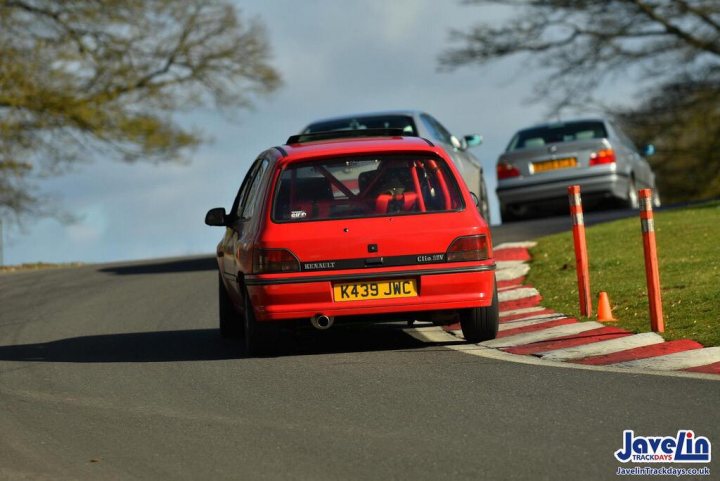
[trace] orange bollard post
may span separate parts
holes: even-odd
[[[570,213],[573,224],[573,234],[576,263],[580,309],[580,314],[586,317],[590,317],[592,313],[592,306],[590,294],[588,259],[586,244],[584,222],[581,198],[579,185],[568,186],[568,192],[570,207]]]
[[[664,333],[664,325],[657,254],[655,235],[654,219],[652,208],[652,189],[643,189],[638,192],[639,196],[641,227],[642,231],[649,306],[651,325],[652,332]]]

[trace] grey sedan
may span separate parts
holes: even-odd
[[[521,130],[514,135],[506,150],[499,158],[497,166],[498,185],[496,191],[499,199],[503,221],[526,217],[545,207],[562,204],[567,205],[567,187],[576,184],[581,186],[584,203],[611,198],[617,203],[628,208],[638,208],[638,189],[653,188],[653,202],[657,208],[660,204],[654,175],[648,163],[625,133],[614,122],[604,119],[585,119],[564,122],[542,124]],[[654,148],[650,144],[643,149],[644,156],[652,155]]]

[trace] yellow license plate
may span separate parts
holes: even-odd
[[[395,280],[335,284],[333,287],[334,297],[336,302],[397,298],[414,297],[418,296],[417,289],[417,284],[415,279],[401,279]]]
[[[558,159],[539,162],[535,162],[532,164],[534,173],[537,173],[566,168],[577,167],[577,158],[561,158],[563,159]]]

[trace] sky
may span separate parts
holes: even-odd
[[[27,220],[21,228],[4,229],[4,263],[10,265],[31,262],[76,262],[95,263],[213,253],[223,231],[204,225],[204,214],[212,207],[229,207],[251,162],[266,148],[280,144],[313,120],[334,115],[393,109],[421,109],[433,115],[457,136],[474,133],[484,136],[484,144],[472,150],[483,164],[491,197],[491,216],[495,224],[500,218],[495,194],[495,161],[515,131],[545,119],[549,107],[542,102],[528,103],[539,75],[527,69],[520,59],[509,59],[483,66],[466,67],[450,73],[437,71],[437,57],[449,44],[449,29],[463,29],[478,21],[498,21],[509,13],[496,7],[465,6],[460,1],[440,2],[433,0],[366,0],[362,2],[323,0],[300,2],[289,0],[237,0],[238,9],[243,17],[257,17],[265,24],[273,53],[272,63],[283,77],[284,85],[268,97],[257,100],[253,109],[240,111],[231,118],[207,107],[183,115],[182,123],[202,129],[212,140],[195,151],[189,164],[125,164],[98,158],[59,178],[46,180],[41,184],[43,191],[76,219],[68,224],[54,219]]]

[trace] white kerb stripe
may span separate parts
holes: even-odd
[[[541,311],[545,310],[546,308],[539,306],[532,307],[522,308],[510,310],[500,312],[500,317],[506,317],[523,314]]]
[[[562,319],[566,319],[567,316],[560,314],[549,314],[551,315],[539,316],[531,319],[526,318],[522,320],[517,320],[509,322],[500,323],[499,327],[499,331],[503,331],[513,329],[546,323],[551,322]]]
[[[595,342],[578,346],[563,349],[559,349],[541,353],[540,354],[543,359],[558,361],[564,361],[577,359],[581,359],[587,357],[614,353],[630,349],[656,344],[665,342],[660,335],[651,332],[633,335],[602,341]]]
[[[696,349],[643,359],[641,359],[608,365],[609,366],[627,368],[636,368],[656,370],[678,370],[702,366],[720,362],[720,347],[708,347],[710,348]]]
[[[496,261],[496,268],[498,271],[506,269],[514,268],[522,265],[526,265],[526,261],[515,260],[511,260],[513,261]]]
[[[536,246],[537,242],[527,241],[522,242],[508,242],[504,243],[494,246],[493,250],[498,250],[514,248],[531,248]]]
[[[520,288],[504,291],[498,293],[499,302],[504,302],[534,297],[539,295],[539,292],[534,288],[524,287]]]
[[[501,323],[506,324],[515,324],[521,322],[538,319],[539,320],[549,319],[556,318],[561,318],[570,317],[562,313],[556,312],[551,312],[553,313],[548,313],[532,315],[525,316],[514,319],[510,321],[501,321]]]
[[[521,265],[514,266],[510,268],[500,269],[496,271],[496,279],[499,281],[507,281],[520,278],[527,275],[530,269],[529,265],[525,264],[519,264]]]
[[[479,343],[481,346],[496,348],[511,347],[533,343],[561,337],[574,335],[597,328],[603,327],[603,325],[594,321],[580,322],[558,326],[531,332],[518,334]]]

